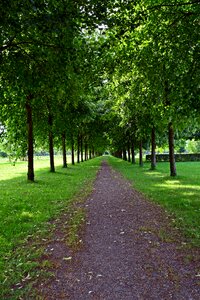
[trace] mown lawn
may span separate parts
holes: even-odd
[[[70,165],[67,169],[63,169],[61,165],[61,160],[57,159],[56,173],[53,174],[49,172],[49,161],[46,159],[40,160],[36,160],[35,165],[36,175],[35,173],[36,183],[28,183],[26,179],[27,167],[27,162],[19,162],[14,166],[10,163],[0,163],[0,280],[1,284],[0,289],[0,299],[21,299],[19,295],[26,295],[26,290],[31,288],[28,282],[34,282],[38,275],[38,259],[43,252],[43,248],[37,246],[43,238],[49,235],[52,225],[48,221],[54,219],[67,209],[75,195],[82,190],[83,196],[91,191],[93,182],[100,164],[101,158],[97,158],[74,166]]]
[[[134,187],[142,192],[150,199],[164,206],[166,210],[172,214],[172,220],[174,219],[174,225],[180,228],[193,245],[200,246],[200,163],[177,163],[178,176],[174,178],[169,177],[169,163],[159,163],[156,171],[149,171],[150,164],[145,162],[144,167],[140,167],[109,156],[98,158],[64,169],[61,166],[61,158],[56,159],[56,174],[49,173],[49,161],[45,159],[35,161],[36,179],[36,183],[27,183],[26,178],[27,167],[25,162],[19,162],[14,166],[10,163],[0,162],[0,279],[0,299],[25,299],[31,289],[31,285],[36,281],[38,276],[41,276],[41,268],[38,269],[39,256],[43,254],[44,250],[40,243],[44,239],[50,235],[53,224],[47,221],[56,219],[61,213],[66,212],[76,194],[82,190],[83,197],[91,191],[93,182],[102,159],[107,159],[112,166],[118,170],[128,179],[132,182]]]
[[[112,157],[107,157],[108,160],[111,165],[122,173],[126,178],[130,180],[135,188],[145,194],[150,199],[165,207],[168,212],[172,214],[172,220],[175,226],[181,229],[183,233],[187,238],[190,244],[200,246],[200,162],[181,162],[177,163],[177,168],[178,176],[174,178],[169,176],[169,163],[159,163],[155,171],[150,171],[150,163],[145,163],[143,167],[139,167],[138,164],[134,165],[119,159]]]

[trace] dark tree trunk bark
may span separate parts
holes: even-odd
[[[130,146],[130,142],[128,140],[128,150],[127,148],[128,156],[128,162],[131,162],[131,155]]]
[[[140,141],[139,150],[139,164],[142,168],[143,164],[143,159],[142,146],[142,141]]]
[[[155,152],[156,148],[156,138],[155,131],[155,127],[152,128],[151,137],[151,170],[155,170],[156,168],[156,150]]]
[[[71,157],[72,165],[75,165],[74,152],[74,142],[73,137],[72,135],[71,142]]]
[[[92,157],[92,152],[90,148],[89,153],[89,159],[93,158]]]
[[[122,150],[118,150],[114,152],[114,156],[121,159],[123,158],[123,151]]]
[[[32,108],[30,104],[30,99],[31,101],[32,97],[31,95],[27,97],[26,106],[27,124],[27,136],[28,148],[28,169],[27,178],[28,180],[33,182],[34,180],[34,151],[33,142],[34,144],[33,137],[33,127],[32,112]]]
[[[48,116],[49,133],[49,146],[50,162],[50,172],[55,172],[54,157],[53,139],[53,134],[52,130],[53,122],[53,118],[50,112]]]
[[[66,135],[64,132],[62,135],[62,143],[63,157],[63,168],[67,168],[67,163],[66,148]]]
[[[123,156],[123,151],[122,150],[118,150],[118,158],[121,158],[122,160]]]
[[[123,160],[127,161],[126,149],[123,149]]]
[[[87,151],[87,147],[88,149],[87,143],[85,143],[85,160],[86,162],[88,158]]]
[[[176,169],[176,165],[174,151],[174,134],[173,125],[171,121],[168,126],[168,132],[169,148],[169,153],[170,169],[170,176],[176,176],[177,174]]]
[[[94,147],[92,150],[92,155],[94,159],[95,156],[95,152]]]
[[[131,150],[132,160],[132,164],[135,164],[136,163],[135,158],[135,147],[133,141],[131,144]]]
[[[83,159],[83,138],[81,134],[80,141],[81,155],[81,162],[85,161]]]
[[[77,163],[80,163],[80,138],[78,134],[77,141]]]

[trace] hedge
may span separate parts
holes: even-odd
[[[178,162],[195,161],[200,161],[200,153],[196,153],[194,154],[175,154],[175,160]],[[168,162],[169,160],[169,154],[156,154],[156,161],[159,162]],[[146,161],[151,161],[151,155],[146,155]]]

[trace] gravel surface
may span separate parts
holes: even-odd
[[[111,300],[136,299],[180,299],[200,299],[200,280],[199,250],[188,250],[180,237],[169,228],[169,217],[162,208],[148,201],[139,193],[132,188],[129,182],[122,178],[123,177],[104,162],[95,182],[94,191],[84,205],[87,210],[87,222],[82,236],[83,245],[79,251],[74,252],[66,247],[65,243],[59,237],[59,230],[54,242],[48,245],[46,250],[50,260],[54,261],[55,271],[55,278],[48,284],[42,283],[38,289],[39,294],[42,294],[43,299],[72,299],[76,300],[99,299]]]

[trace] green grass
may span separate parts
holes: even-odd
[[[84,211],[80,207],[73,211],[70,207],[72,207],[77,194],[79,203],[91,189],[92,183],[94,179],[102,158],[95,159],[64,169],[60,166],[62,162],[60,156],[56,160],[56,174],[49,173],[49,161],[45,159],[35,161],[36,176],[36,183],[27,183],[26,179],[27,167],[27,162],[17,162],[15,166],[10,163],[4,161],[0,163],[0,280],[1,284],[0,289],[0,299],[29,299],[31,287],[41,274],[43,265],[45,271],[41,276],[47,276],[45,267],[49,262],[40,260],[41,255],[44,253],[44,243],[53,228],[53,222],[47,222],[50,220],[56,219],[70,208],[70,212],[72,216],[69,226],[68,244],[73,245],[77,243],[79,228],[85,217]],[[150,165],[146,162],[143,168],[112,157],[102,157],[105,158],[128,179],[132,182],[134,187],[141,191],[151,199],[162,205],[172,214],[175,220],[174,224],[182,229],[184,233],[189,239],[191,244],[200,245],[200,163],[191,162],[177,163],[178,176],[174,178],[169,177],[169,167],[168,163],[159,163],[156,171],[149,171]],[[39,269],[39,261],[41,265]]]
[[[19,162],[14,166],[10,163],[0,163],[0,262],[0,299],[20,299],[20,295],[26,295],[26,289],[32,288],[26,283],[33,281],[38,276],[38,260],[44,249],[40,246],[41,240],[45,238],[51,230],[52,223],[48,221],[56,218],[70,206],[76,195],[82,191],[83,198],[85,195],[85,191],[91,191],[93,181],[100,164],[101,158],[97,158],[74,166],[69,165],[67,169],[62,169],[60,159],[57,160],[56,173],[49,173],[49,163],[48,159],[36,160],[35,165],[35,173],[36,183],[28,183],[26,179],[27,167],[27,162]],[[78,221],[79,220],[75,220],[75,225]],[[77,214],[75,219],[78,219]]]
[[[175,226],[179,228],[187,238],[189,243],[193,245],[200,246],[200,162],[181,162],[177,163],[177,168],[178,176],[174,178],[169,176],[169,163],[159,163],[156,170],[152,171],[151,172],[149,163],[145,163],[143,167],[139,167],[138,164],[134,165],[119,159],[112,157],[108,157],[108,160],[112,166],[121,172],[126,178],[130,180],[135,188],[145,194],[150,199],[162,205],[168,212],[172,214],[172,220]]]
[[[86,213],[84,209],[84,208],[77,207],[73,212],[70,219],[68,226],[68,230],[67,238],[66,242],[68,246],[74,249],[76,249],[80,244],[79,236],[79,232],[81,228],[82,224],[84,224],[86,219]]]

